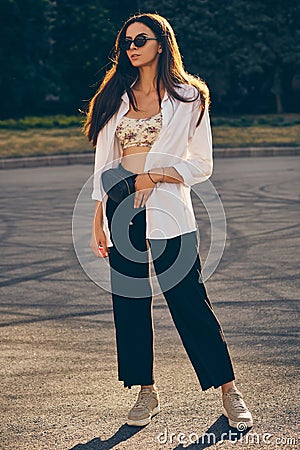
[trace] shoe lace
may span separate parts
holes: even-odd
[[[137,408],[142,406],[148,408],[148,401],[151,395],[151,392],[141,390],[143,391],[140,391],[138,398],[134,407]]]
[[[244,401],[239,393],[230,393],[229,396],[230,399],[233,407],[239,412],[247,412],[247,410],[248,410]]]

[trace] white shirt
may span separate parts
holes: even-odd
[[[155,239],[170,238],[193,231],[198,230],[191,199],[190,186],[203,182],[211,176],[213,168],[211,125],[208,111],[206,108],[199,126],[195,127],[200,114],[200,99],[185,103],[170,97],[166,90],[162,102],[162,127],[157,139],[147,154],[144,168],[144,172],[150,169],[173,166],[182,177],[185,183],[165,183],[158,182],[153,189],[146,203],[146,239]],[[96,146],[92,199],[103,202],[103,228],[108,240],[108,246],[112,246],[105,210],[107,198],[100,181],[101,173],[111,167],[117,167],[122,157],[122,149],[115,133],[119,121],[128,111],[130,107],[128,95],[125,91],[122,97],[122,102],[119,109],[99,133]],[[177,89],[181,96],[193,99],[198,91],[192,86],[182,84]]]

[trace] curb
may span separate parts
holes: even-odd
[[[246,148],[214,148],[214,157],[220,158],[233,157],[258,157],[281,156],[300,156],[300,147],[248,147]]]
[[[55,166],[79,164],[94,164],[94,153],[83,153],[81,154],[54,155],[31,157],[9,158],[0,159],[0,169],[6,169],[27,168],[47,166]],[[259,157],[282,156],[300,156],[300,147],[248,147],[246,148],[214,148],[214,158],[225,158],[248,157]]]
[[[12,158],[0,159],[0,169],[32,168],[34,167],[51,166],[55,166],[79,164],[94,164],[94,153],[84,153],[82,154],[77,154],[55,155],[42,156],[32,157],[26,157]]]

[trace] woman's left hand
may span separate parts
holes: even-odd
[[[146,202],[152,191],[155,186],[155,182],[154,184],[150,179],[148,175],[148,173],[142,173],[138,175],[137,176],[135,180],[135,189],[134,204],[134,208],[137,208],[145,206]]]

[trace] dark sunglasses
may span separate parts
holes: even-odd
[[[139,48],[144,46],[148,40],[157,40],[157,38],[152,38],[144,36],[136,36],[133,40],[131,39],[125,39],[120,43],[120,47],[124,50],[128,51],[129,50],[132,43],[134,43],[135,46]]]

